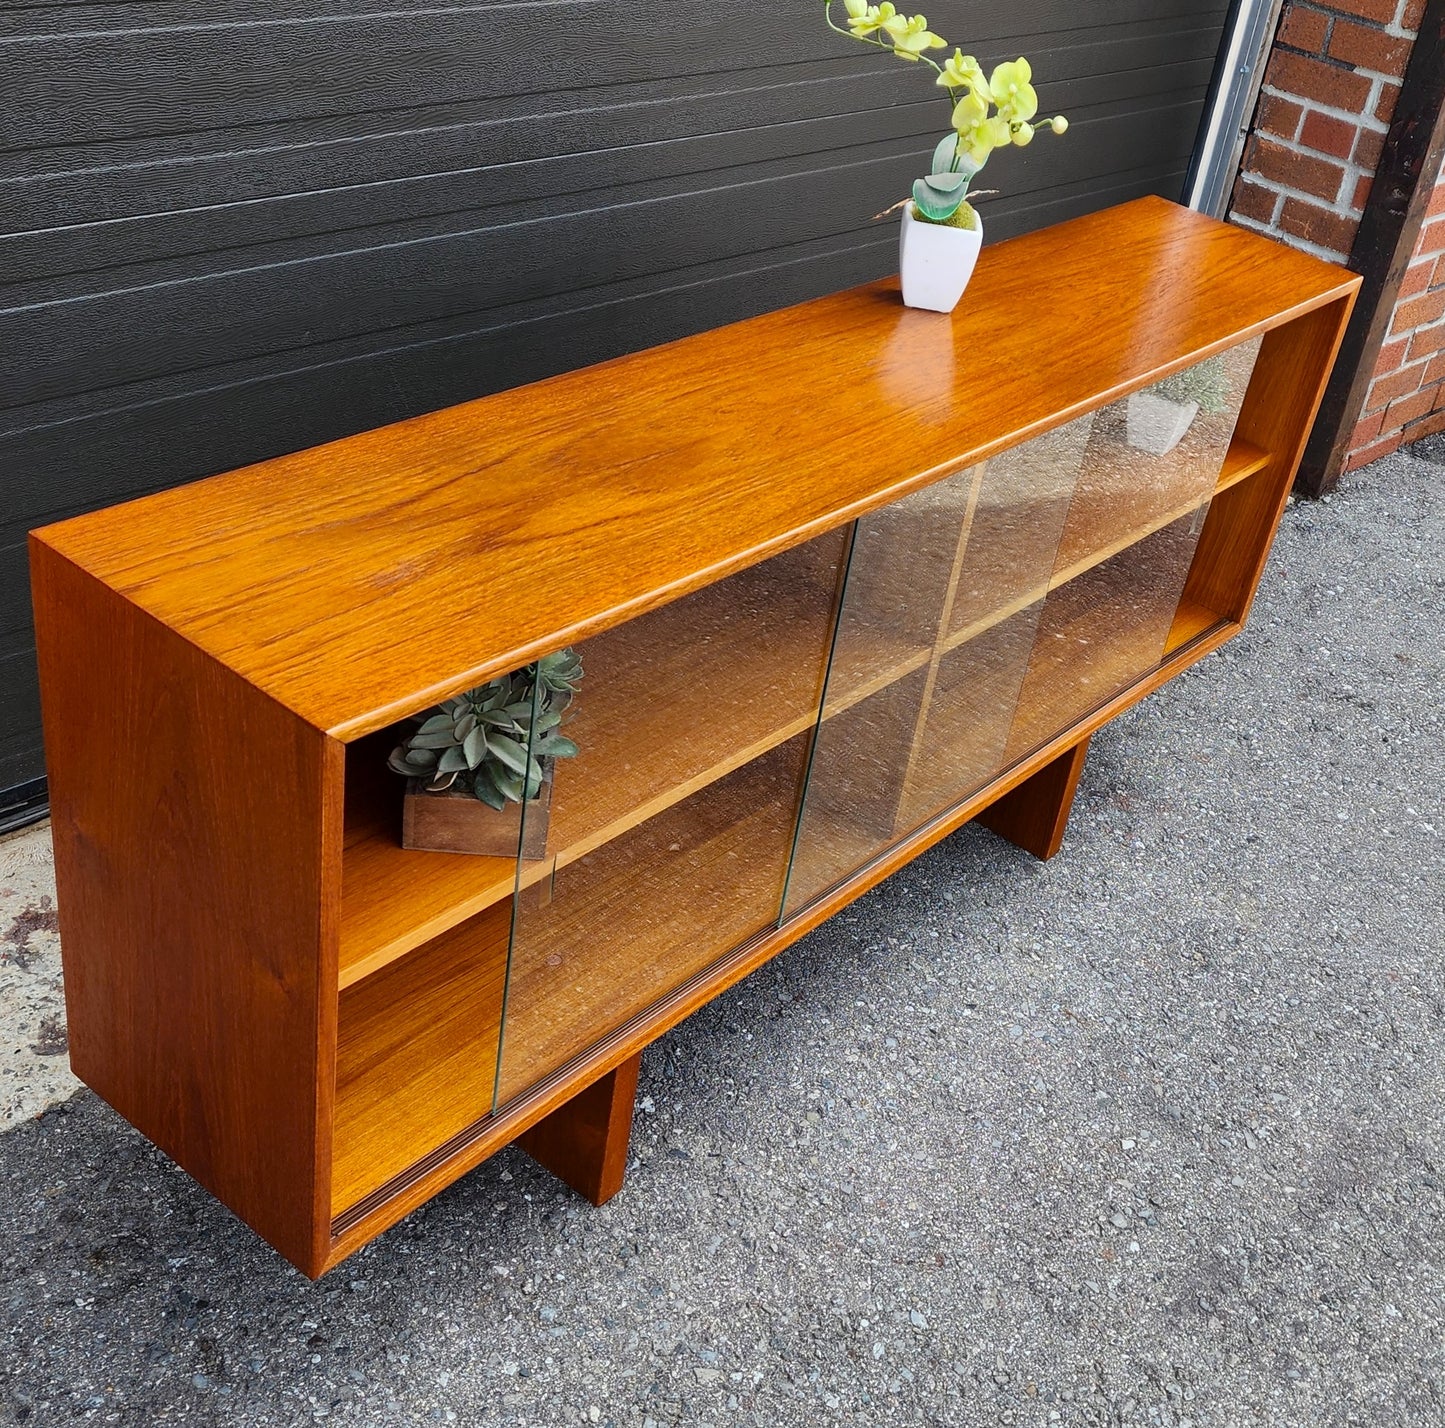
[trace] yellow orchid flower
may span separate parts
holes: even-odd
[[[1016,61],[1002,63],[996,67],[989,79],[989,92],[1001,115],[1011,124],[1026,122],[1033,119],[1038,109],[1038,97],[1031,84],[1031,67],[1025,58],[1021,57]]]
[[[919,14],[911,17],[896,15],[885,23],[884,28],[892,41],[894,50],[898,57],[910,61],[916,61],[924,49],[943,47],[947,44],[942,37],[928,31],[926,16]]]
[[[953,56],[946,61],[936,82],[940,86],[970,89],[976,93],[988,95],[988,82],[984,70],[975,57],[963,55],[960,50],[955,49]]]
[[[870,7],[869,0],[844,0],[845,8],[850,19],[861,18],[865,16]]]
[[[1062,115],[1058,115],[1049,121],[1049,126],[1055,135],[1062,135],[1067,132],[1069,125],[1068,119]]]
[[[1009,124],[999,116],[990,117],[988,100],[971,91],[953,109],[952,123],[959,136],[959,147],[976,167],[982,167],[994,149],[1009,144],[1012,138]]]
[[[881,5],[867,5],[861,14],[855,15],[849,6],[848,25],[854,34],[861,38],[871,35],[885,28],[896,16],[896,10],[890,0],[885,0]]]

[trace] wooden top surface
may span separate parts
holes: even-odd
[[[1359,278],[1291,249],[1151,197],[984,249],[966,296],[951,316],[905,309],[893,278],[44,528],[36,537],[101,579],[318,728],[348,740],[784,548],[1185,364],[1353,290]]]

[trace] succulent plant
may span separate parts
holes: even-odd
[[[580,657],[569,648],[545,656],[535,663],[450,698],[419,717],[418,727],[392,751],[387,764],[393,771],[409,778],[423,779],[428,793],[458,789],[497,809],[537,797],[552,759],[576,756],[579,746],[559,732],[564,710],[571,701],[583,674]]]

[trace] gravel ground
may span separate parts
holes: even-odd
[[[0,1133],[74,1093],[79,1087],[68,1066],[54,876],[48,829],[39,829],[0,839]]]
[[[709,1424],[1424,1425],[1445,1423],[1445,1099],[1442,1094],[1445,718],[1442,714],[1445,470],[1402,454],[1360,472],[1329,504],[1293,506],[1248,634],[1096,737],[1063,854],[1044,866],[977,829],[964,829],[647,1052],[628,1186],[608,1208],[593,1211],[513,1150],[503,1153],[315,1286],[289,1269],[86,1091],[0,1138],[0,1422],[211,1423]]]

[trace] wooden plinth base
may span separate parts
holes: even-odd
[[[516,1142],[526,1153],[595,1205],[603,1205],[622,1188],[641,1058],[640,1051],[525,1132]]]
[[[1060,849],[1089,742],[1085,739],[1059,756],[978,815],[975,821],[1042,860],[1051,859]]]

